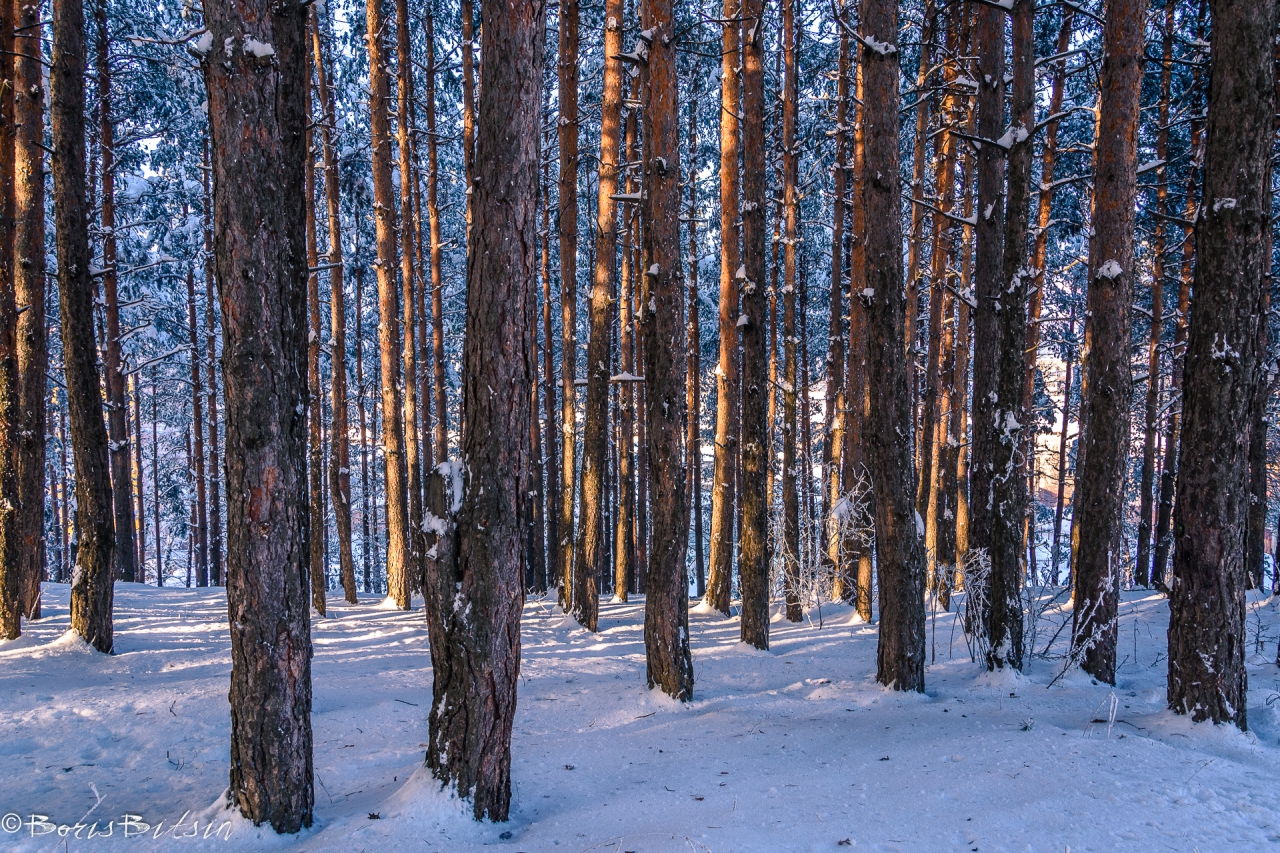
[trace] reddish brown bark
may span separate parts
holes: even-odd
[[[277,832],[292,833],[311,824],[313,800],[308,563],[309,527],[306,472],[306,203],[304,184],[307,70],[306,11],[302,6],[276,6],[257,0],[209,0],[203,8],[215,43],[234,46],[227,56],[220,51],[202,64],[209,94],[216,266],[223,321],[223,371],[226,409],[227,537],[227,592],[232,651],[230,799],[255,824],[269,822]],[[250,39],[271,48],[271,56],[245,48]]]

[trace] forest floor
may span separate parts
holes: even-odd
[[[892,693],[875,684],[876,631],[842,607],[824,608],[823,624],[775,622],[767,654],[739,645],[737,622],[697,613],[691,616],[696,700],[682,707],[644,688],[643,603],[604,604],[596,636],[574,628],[550,601],[530,601],[525,612],[519,708],[513,736],[513,809],[510,823],[478,825],[416,773],[424,755],[432,679],[422,614],[385,610],[373,596],[353,607],[331,596],[329,618],[314,620],[315,826],[297,836],[278,838],[220,809],[228,773],[229,643],[222,590],[157,589],[121,583],[116,590],[116,655],[104,658],[68,635],[67,586],[47,585],[42,618],[0,653],[0,850],[43,851],[178,849],[305,851],[582,851],[982,851],[1226,851],[1280,841],[1280,673],[1274,663],[1279,616],[1276,599],[1249,597],[1249,732],[1192,722],[1165,710],[1167,603],[1155,593],[1125,592],[1121,607],[1118,685],[1097,685],[1053,655],[1032,659],[1025,675],[987,673],[972,662],[952,613],[930,618],[926,695]],[[1062,594],[1036,622],[1043,646],[1070,615]],[[1061,650],[1069,624],[1050,651]]]

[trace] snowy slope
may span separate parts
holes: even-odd
[[[667,851],[1087,851],[1241,850],[1280,840],[1280,715],[1276,601],[1251,599],[1250,733],[1190,723],[1163,710],[1167,608],[1160,596],[1126,593],[1122,604],[1119,683],[1114,691],[1073,672],[1056,681],[1062,661],[1037,658],[1025,676],[987,674],[972,663],[950,613],[931,621],[927,696],[893,694],[874,684],[875,628],[857,623],[846,608],[828,608],[823,625],[773,623],[773,650],[764,654],[737,645],[737,622],[693,615],[696,700],[684,709],[643,687],[642,604],[604,604],[596,637],[574,628],[550,602],[531,602],[526,609],[519,716],[514,730],[514,818],[506,825],[477,825],[416,772],[424,754],[431,675],[421,614],[381,609],[373,598],[353,607],[332,599],[329,617],[314,624],[316,826],[284,840],[217,809],[227,776],[229,645],[222,592],[116,587],[117,655],[103,658],[68,636],[67,587],[48,586],[43,619],[0,650],[0,849],[17,851],[170,849],[366,851]],[[1045,643],[1070,612],[1053,606],[1037,625]],[[1266,649],[1254,654],[1258,629]]]

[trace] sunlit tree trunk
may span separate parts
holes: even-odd
[[[16,215],[11,253],[15,304],[21,311],[16,320],[17,369],[20,382],[19,415],[16,452],[19,559],[23,584],[23,614],[30,619],[41,618],[40,587],[47,549],[44,538],[48,346],[45,303],[46,279],[46,225],[43,133],[44,92],[39,34],[40,4],[16,2],[14,18],[19,29],[14,40],[14,198]]]
[[[713,609],[725,615],[729,613],[732,577],[735,510],[737,493],[739,414],[739,287],[741,282],[739,240],[740,229],[739,186],[741,87],[741,25],[738,19],[742,0],[723,0],[720,132],[720,198],[719,362],[716,369],[717,399],[713,470],[710,546],[706,601]]]
[[[366,41],[369,58],[372,158],[379,314],[378,331],[381,371],[382,444],[384,456],[387,543],[386,552],[387,593],[402,610],[409,610],[411,603],[410,591],[408,494],[404,423],[401,396],[401,330],[396,275],[397,246],[396,205],[393,191],[391,138],[388,112],[391,106],[390,83],[383,37],[386,22],[380,0],[367,0],[366,16],[367,24]]]

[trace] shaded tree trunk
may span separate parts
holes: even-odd
[[[694,680],[688,633],[688,574],[687,567],[689,508],[685,492],[690,451],[685,442],[687,351],[679,238],[679,213],[681,200],[675,27],[671,0],[649,0],[642,9],[641,26],[651,36],[647,62],[641,69],[644,137],[642,223],[647,297],[641,308],[645,354],[646,429],[651,466],[651,506],[654,531],[646,574],[645,640],[648,684],[681,701],[692,701]]]
[[[15,147],[17,136],[15,131],[14,52],[15,7],[13,3],[0,4],[0,458],[6,463],[0,466],[0,639],[14,639],[20,636],[24,604],[24,566],[21,520],[19,513],[20,479],[18,467],[13,464],[19,449],[22,426],[21,391],[17,337],[18,316],[15,298]]]
[[[137,560],[129,465],[130,461],[125,393],[121,361],[114,184],[115,166],[114,123],[111,72],[111,55],[106,3],[100,1],[94,5],[94,16],[98,31],[96,67],[97,97],[96,113],[99,123],[98,145],[101,157],[101,206],[99,211],[102,234],[102,268],[101,281],[106,331],[103,349],[107,416],[114,522],[117,535],[113,556],[113,570],[115,579],[132,582],[136,574]],[[207,586],[207,570],[202,551],[198,558],[197,580],[198,586]]]
[[[339,547],[340,577],[347,603],[357,603],[354,559],[352,548],[351,485],[347,391],[345,276],[342,246],[342,232],[338,162],[333,143],[333,132],[336,119],[333,95],[328,82],[326,50],[324,50],[319,15],[312,11],[312,47],[316,73],[317,92],[324,114],[319,124],[324,170],[324,184],[328,226],[328,246],[326,257],[330,279],[331,367],[330,476],[329,483]]]
[[[475,819],[507,820],[511,795],[511,734],[516,708],[530,459],[531,387],[538,377],[535,359],[537,187],[540,135],[528,131],[538,126],[543,55],[544,5],[536,2],[516,2],[506,5],[486,4],[483,11],[483,53],[504,59],[484,63],[474,190],[464,361],[462,456],[468,463],[452,472],[463,479],[460,503],[446,502],[445,478],[439,468],[431,475],[431,512],[438,517],[456,517],[457,529],[436,544],[438,558],[427,563],[427,611],[434,679],[427,765],[434,777],[471,802]],[[514,389],[518,393],[495,393],[494,389]]]
[[[318,267],[319,263],[315,211],[316,204],[313,120],[310,114],[311,97],[310,88],[311,66],[308,59],[308,122],[304,179],[306,202],[305,232],[309,271],[307,282],[308,343],[307,350],[308,428],[308,480],[310,523],[310,569],[312,606],[321,617],[327,616],[327,562],[325,558],[326,535],[324,493],[322,397],[320,366],[321,327]],[[314,18],[308,28],[314,30]]]
[[[921,525],[914,511],[915,494],[910,375],[902,340],[906,310],[903,278],[898,139],[899,119],[898,64],[896,50],[882,52],[863,46],[865,143],[861,194],[866,217],[867,357],[867,387],[878,400],[868,410],[865,439],[875,496],[876,544],[880,612],[877,681],[898,690],[924,691],[924,560]],[[864,35],[883,45],[895,46],[898,32],[898,0],[863,0],[860,25]]]
[[[1144,417],[1144,439],[1139,491],[1139,513],[1134,574],[1136,584],[1145,587],[1150,583],[1151,541],[1159,420],[1160,378],[1160,346],[1163,328],[1163,290],[1168,183],[1167,178],[1168,132],[1172,70],[1173,29],[1175,4],[1166,0],[1163,30],[1156,147],[1157,177],[1154,234],[1152,246],[1151,314],[1147,352],[1147,382]]]
[[[1103,28],[1103,59],[1100,75],[1101,95],[1094,161],[1094,196],[1090,252],[1085,343],[1082,358],[1081,432],[1072,518],[1072,575],[1074,584],[1072,649],[1084,670],[1105,683],[1115,682],[1118,593],[1120,581],[1124,467],[1127,456],[1132,376],[1129,356],[1132,294],[1135,277],[1134,238],[1138,129],[1146,0],[1111,0]]]
[[[698,100],[696,94],[690,103],[689,120],[689,139],[690,165],[688,182],[689,190],[689,202],[687,210],[689,248],[688,307],[687,424],[688,493],[692,516],[695,575],[695,590],[699,598],[705,595],[706,585],[703,539],[700,354],[701,347],[699,309],[697,233],[697,184],[696,165],[698,159],[697,114]]]
[[[829,302],[828,349],[826,360],[826,389],[825,393],[822,467],[824,483],[825,518],[822,524],[822,561],[833,575],[833,600],[847,602],[852,600],[856,584],[840,554],[841,539],[836,508],[843,494],[842,461],[846,419],[844,322],[845,220],[846,211],[849,98],[849,80],[851,61],[851,39],[846,29],[840,27],[840,42],[836,84],[835,161],[833,167],[832,233]],[[847,20],[847,12],[840,10],[841,20]]]
[[[207,556],[207,496],[205,478],[205,451],[203,425],[203,393],[200,345],[195,302],[196,294],[193,269],[189,267],[186,274],[187,294],[187,319],[191,366],[191,390],[193,443],[192,472],[195,488],[195,528],[193,532],[196,583],[197,587],[207,587],[209,582]]]
[[[771,547],[768,536],[770,425],[768,418],[769,356],[766,347],[766,232],[765,221],[766,183],[764,123],[765,109],[763,54],[763,0],[741,0],[743,30],[742,95],[741,109],[743,158],[742,243],[741,285],[743,317],[736,326],[742,341],[741,430],[742,452],[741,485],[742,515],[738,555],[741,597],[741,640],[759,649],[768,649],[769,617],[769,571]]]
[[[202,63],[209,95],[216,261],[223,320],[223,370],[227,414],[226,455],[228,510],[227,590],[232,649],[230,798],[255,825],[269,821],[276,832],[291,833],[311,824],[313,801],[308,563],[309,541],[306,470],[306,253],[304,176],[307,78],[306,12],[303,6],[271,7],[261,2],[210,0],[204,8],[216,44],[233,43],[231,54]],[[250,37],[273,47],[274,56],[260,57],[239,47]],[[245,32],[244,21],[255,21],[253,32]]]
[[[1232,0],[1212,0],[1210,44],[1214,60],[1210,74],[1204,165],[1205,202],[1196,230],[1195,302],[1191,316],[1184,379],[1184,417],[1176,491],[1174,573],[1170,601],[1168,703],[1174,712],[1246,729],[1247,681],[1245,651],[1244,532],[1241,528],[1248,500],[1249,439],[1265,353],[1258,325],[1265,322],[1265,289],[1270,267],[1270,166],[1275,94],[1274,34],[1278,20],[1275,0],[1248,3]]]
[[[432,328],[432,381],[435,411],[435,463],[439,464],[448,461],[449,451],[443,316],[443,269],[441,228],[438,198],[439,172],[438,139],[436,127],[435,66],[435,45],[433,4],[428,2],[425,15],[426,45],[426,105],[425,116],[428,150],[427,183],[426,183],[431,284]],[[422,406],[427,407],[425,391]]]
[[[71,592],[71,627],[97,650],[109,654],[113,647],[112,603],[115,537],[108,443],[93,326],[95,289],[91,277],[91,257],[88,234],[89,222],[85,174],[85,47],[83,7],[80,0],[67,0],[54,6],[54,39],[51,75],[52,163],[63,354],[76,488],[75,537],[78,543]],[[0,388],[15,388],[4,379],[6,355],[13,352],[0,341]],[[0,329],[14,329],[13,324],[4,322],[6,296],[0,293]],[[12,522],[6,511],[0,514],[0,529],[8,536]],[[11,475],[11,465],[0,472],[0,491],[5,491],[4,479]],[[5,404],[0,403],[0,422],[14,423],[13,416],[3,413]]]
[[[1069,50],[1074,24],[1074,11],[1069,7],[1064,7],[1055,53],[1060,58],[1054,64],[1043,148],[1037,202],[1037,219],[1034,231],[1031,262],[1032,286],[1030,290],[1025,352],[1026,362],[1023,389],[1023,412],[1032,413],[1035,381],[1041,337],[1040,322],[1046,278],[1045,269],[1055,187],[1054,178],[1058,144],[1058,120],[1051,118],[1061,113],[1067,75],[1065,56]],[[1024,437],[1028,483],[1030,491],[1028,522],[1029,553],[1035,554],[1034,529],[1034,515],[1036,508],[1036,431],[1029,428]],[[1056,586],[1058,575],[1058,546],[1062,516],[1056,512],[1051,561],[1052,583]],[[1065,448],[1065,423],[1062,444]],[[1070,383],[1065,386],[1069,394]],[[1067,407],[1064,401],[1064,418]]]
[[[544,349],[543,380],[545,389],[544,400],[546,454],[545,506],[547,537],[547,558],[546,577],[539,592],[561,585],[558,570],[560,503],[561,480],[559,470],[560,452],[555,435],[560,431],[557,414],[554,366],[550,258],[549,164],[544,160],[541,185],[541,222],[540,237],[541,247],[542,311]]]
[[[207,416],[209,431],[209,493],[208,500],[209,550],[208,559],[212,584],[220,586],[224,584],[220,484],[222,479],[223,459],[219,451],[218,426],[217,362],[215,336],[216,297],[214,283],[214,256],[211,169],[209,165],[208,137],[205,138],[203,153],[205,164],[203,179],[204,207],[204,244],[206,255],[204,266],[204,281],[206,304],[206,344],[208,377],[207,394]],[[159,554],[159,538],[155,543]]]

